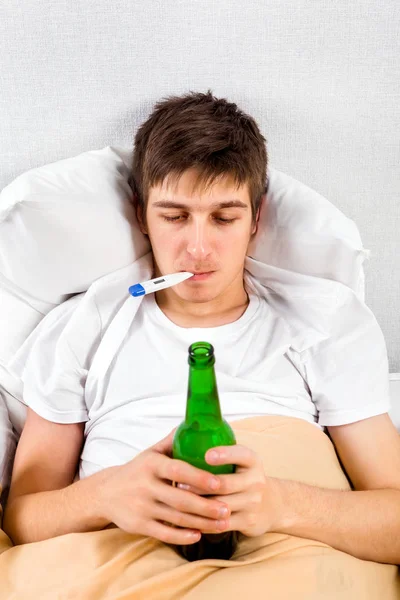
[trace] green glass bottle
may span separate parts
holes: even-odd
[[[189,379],[185,420],[180,424],[175,433],[173,443],[173,458],[183,460],[199,468],[215,474],[226,474],[233,473],[236,465],[210,465],[205,460],[205,453],[211,448],[219,446],[234,445],[236,441],[234,433],[230,426],[223,418],[221,412],[214,366],[215,362],[214,349],[209,342],[195,342],[189,348]],[[208,558],[230,559],[236,548],[238,533],[230,531],[217,534],[203,534],[198,543],[187,545],[175,546],[178,552],[185,558],[190,561]]]

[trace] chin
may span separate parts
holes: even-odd
[[[205,290],[194,290],[184,293],[178,293],[178,296],[183,300],[187,302],[198,303],[204,303],[209,302],[215,299],[217,295],[214,290],[213,292]]]

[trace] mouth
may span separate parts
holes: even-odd
[[[189,282],[200,281],[204,281],[210,278],[215,272],[216,271],[201,272],[197,272],[193,271],[194,275],[186,281]]]

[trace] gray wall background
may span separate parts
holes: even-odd
[[[25,170],[107,145],[131,146],[135,130],[159,98],[171,94],[211,89],[215,95],[227,97],[256,118],[267,140],[271,165],[298,179],[324,195],[357,223],[365,247],[371,250],[371,259],[365,263],[366,301],[380,323],[386,339],[392,374],[400,371],[400,35],[400,6],[396,0],[335,1],[327,0],[166,0],[162,1],[109,0],[1,0],[0,15],[0,189]]]

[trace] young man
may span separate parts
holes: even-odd
[[[400,439],[387,413],[389,406],[384,369],[372,376],[374,358],[386,350],[379,327],[351,292],[332,317],[331,338],[300,352],[285,321],[261,293],[256,281],[244,270],[248,245],[256,230],[266,179],[267,157],[265,141],[253,119],[225,100],[215,99],[210,93],[173,97],[161,102],[136,134],[132,178],[137,215],[143,233],[149,236],[152,252],[132,266],[95,282],[83,297],[73,298],[51,312],[32,335],[27,361],[22,370],[25,400],[30,408],[17,451],[3,527],[17,545],[69,533],[96,530],[114,523],[126,531],[151,536],[172,544],[194,543],[202,533],[231,529],[253,537],[268,531],[279,531],[318,540],[363,559],[400,564]],[[240,444],[208,456],[209,461],[235,463],[241,467],[235,475],[217,477],[171,458],[172,429],[183,419],[187,376],[187,350],[190,343],[203,339],[215,345],[217,375],[224,416],[230,420],[256,415],[279,414],[304,419],[319,426],[326,425],[355,491],[345,492],[321,489],[265,476],[257,454]],[[129,284],[176,271],[192,271],[196,276],[174,287],[145,297],[133,309],[132,298],[126,299]],[[357,348],[372,347],[368,368],[374,387],[364,388],[348,365],[356,365]],[[319,366],[319,379],[307,375],[314,364]],[[349,390],[345,372],[354,378]],[[172,487],[172,480],[190,488]],[[305,370],[304,352],[309,361]]]

